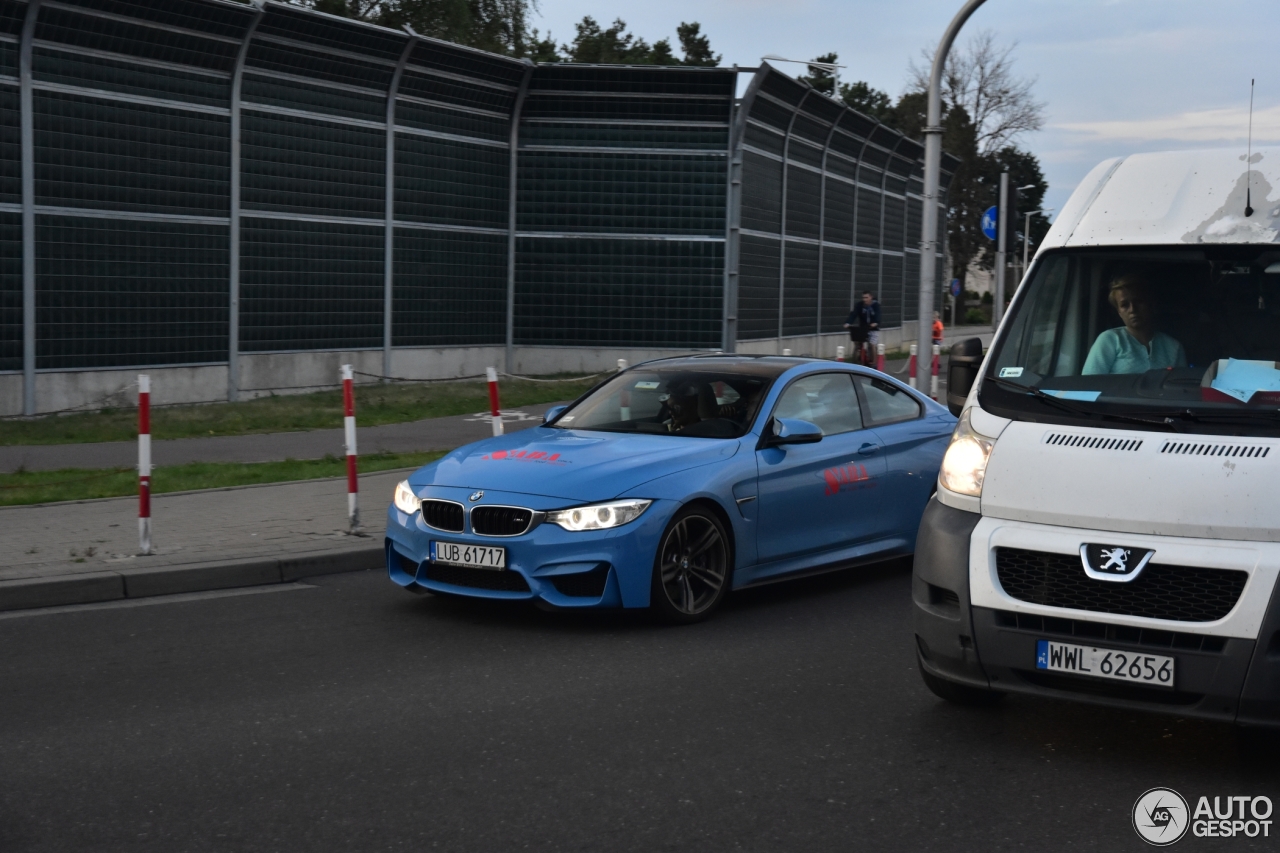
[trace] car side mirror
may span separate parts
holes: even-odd
[[[983,346],[980,338],[969,338],[954,345],[950,350],[948,372],[947,405],[952,414],[958,417],[961,413],[965,402],[979,374],[983,358]]]
[[[764,446],[774,446],[815,443],[821,441],[823,437],[822,430],[815,424],[804,420],[776,417],[771,420],[769,433],[765,439]]]
[[[544,413],[542,422],[546,424],[550,423],[554,420],[568,408],[568,405],[558,405],[550,408]]]

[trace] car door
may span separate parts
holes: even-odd
[[[925,505],[934,487],[945,439],[940,439],[937,425],[924,416],[924,407],[910,392],[887,380],[877,377],[858,375],[855,380],[860,395],[865,423],[878,438],[885,468],[880,498],[882,536],[895,539],[914,538]]]
[[[791,382],[779,397],[771,416],[811,421],[823,430],[823,438],[817,443],[766,447],[757,451],[760,503],[757,542],[760,564],[802,557],[849,546],[869,536],[875,528],[868,520],[874,509],[876,487],[884,466],[878,438],[863,426],[860,402],[849,372],[807,374]]]

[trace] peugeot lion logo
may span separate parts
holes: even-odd
[[[469,496],[469,502],[475,502],[481,499],[484,495],[484,491],[480,490],[473,493]]]
[[[1080,546],[1081,558],[1084,570],[1089,577],[1100,580],[1126,582],[1135,580],[1155,553],[1151,550],[1106,544],[1087,543]]]

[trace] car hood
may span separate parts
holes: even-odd
[[[732,457],[741,446],[738,439],[710,439],[673,436],[622,434],[537,427],[506,436],[495,437],[462,447],[414,473],[409,479],[413,488],[439,486],[533,494],[584,502],[611,499],[653,479]]]

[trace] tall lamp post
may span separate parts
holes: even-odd
[[[832,75],[833,81],[833,97],[839,100],[840,96],[839,93],[838,70],[847,66],[830,63],[805,60],[799,60],[784,58],[777,55],[771,54],[762,57],[762,60],[768,61],[787,62],[809,65],[808,66],[826,71]]]
[[[960,30],[974,12],[986,0],[968,0],[948,26],[934,56],[930,77],[925,129],[925,156],[920,274],[918,350],[921,354],[931,352],[932,341],[931,330],[934,301],[938,236],[937,206],[940,180],[941,150],[941,78],[947,56]]]
[[[1024,231],[1023,274],[1024,276],[1029,264],[1030,224],[1032,215],[1053,213],[1053,209],[1042,209],[1026,213],[1026,223]]]

